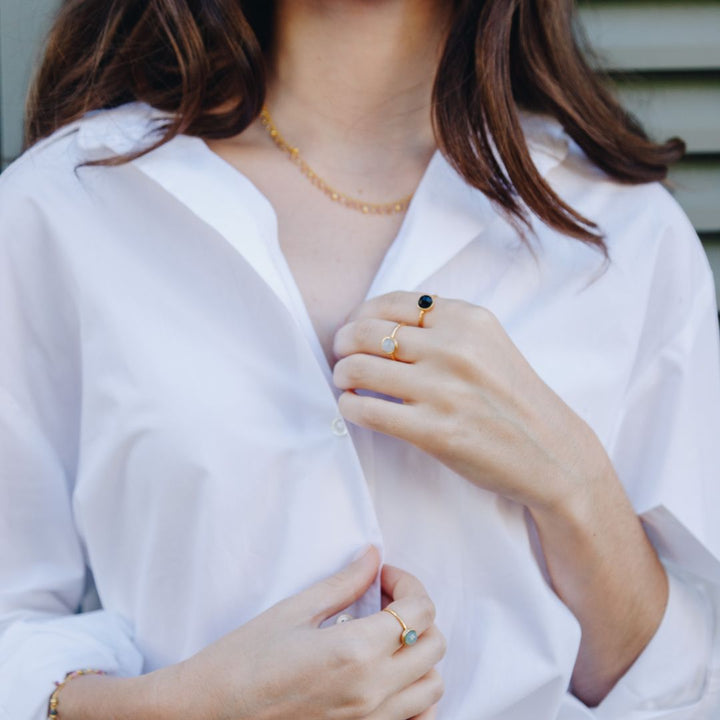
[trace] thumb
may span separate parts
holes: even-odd
[[[380,554],[376,547],[371,546],[356,560],[337,573],[315,584],[295,597],[294,602],[298,621],[316,627],[335,614],[345,609],[361,597],[370,587],[378,574],[380,563]]]

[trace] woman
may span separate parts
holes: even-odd
[[[451,719],[706,718],[718,706],[718,533],[708,517],[718,498],[720,387],[714,293],[707,262],[687,220],[658,185],[682,144],[653,145],[598,84],[573,42],[571,2],[457,0],[279,0],[275,3],[74,0],[64,4],[29,104],[29,152],[3,176],[0,195],[1,386],[0,717],[24,720],[52,716],[68,720],[116,718],[292,718]]]

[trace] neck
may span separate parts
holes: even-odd
[[[276,31],[268,92],[268,104],[281,130],[307,153],[331,151],[337,162],[353,166],[360,172],[365,167],[382,168],[402,160],[425,163],[435,146],[432,129],[431,106],[433,81],[449,18],[448,3],[439,0],[278,0]]]

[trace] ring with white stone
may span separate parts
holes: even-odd
[[[418,639],[418,634],[414,629],[410,629],[395,611],[388,607],[383,609],[383,612],[389,613],[391,615],[400,623],[402,630],[400,637],[400,642],[402,646],[410,646],[415,644]]]
[[[396,337],[399,330],[405,323],[398,323],[389,336],[385,336],[381,341],[381,350],[393,360],[397,360],[396,354],[399,348],[397,337]]]
[[[339,625],[339,624],[343,624],[351,621],[355,619],[352,615],[347,613],[342,613],[344,614],[339,615],[336,620],[335,623]]]

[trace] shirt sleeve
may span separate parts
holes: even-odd
[[[720,685],[718,681],[720,639],[718,635],[717,614],[720,600],[715,587],[677,569],[668,568],[670,594],[664,617],[653,639],[632,667],[591,716],[600,720],[652,720],[659,718],[677,720],[698,720],[715,717],[720,709]]]
[[[73,519],[72,495],[77,465],[81,394],[79,320],[75,311],[69,272],[54,240],[53,202],[59,202],[49,190],[46,196],[36,183],[42,184],[42,172],[31,176],[11,167],[0,183],[0,720],[44,720],[53,686],[71,670],[91,667],[122,675],[140,674],[143,660],[132,640],[130,627],[123,618],[103,610],[78,614],[88,578],[82,542]],[[65,213],[68,222],[82,222],[71,212]],[[42,208],[33,198],[44,198]]]
[[[717,310],[712,275],[700,243],[685,218],[665,235],[667,246],[661,249],[663,267],[656,273],[655,286],[636,365],[610,451],[611,457],[653,544],[669,573],[670,591],[665,615],[653,639],[624,677],[590,716],[602,720],[652,720],[656,719],[697,720],[720,716],[720,562],[720,521],[720,360]]]

